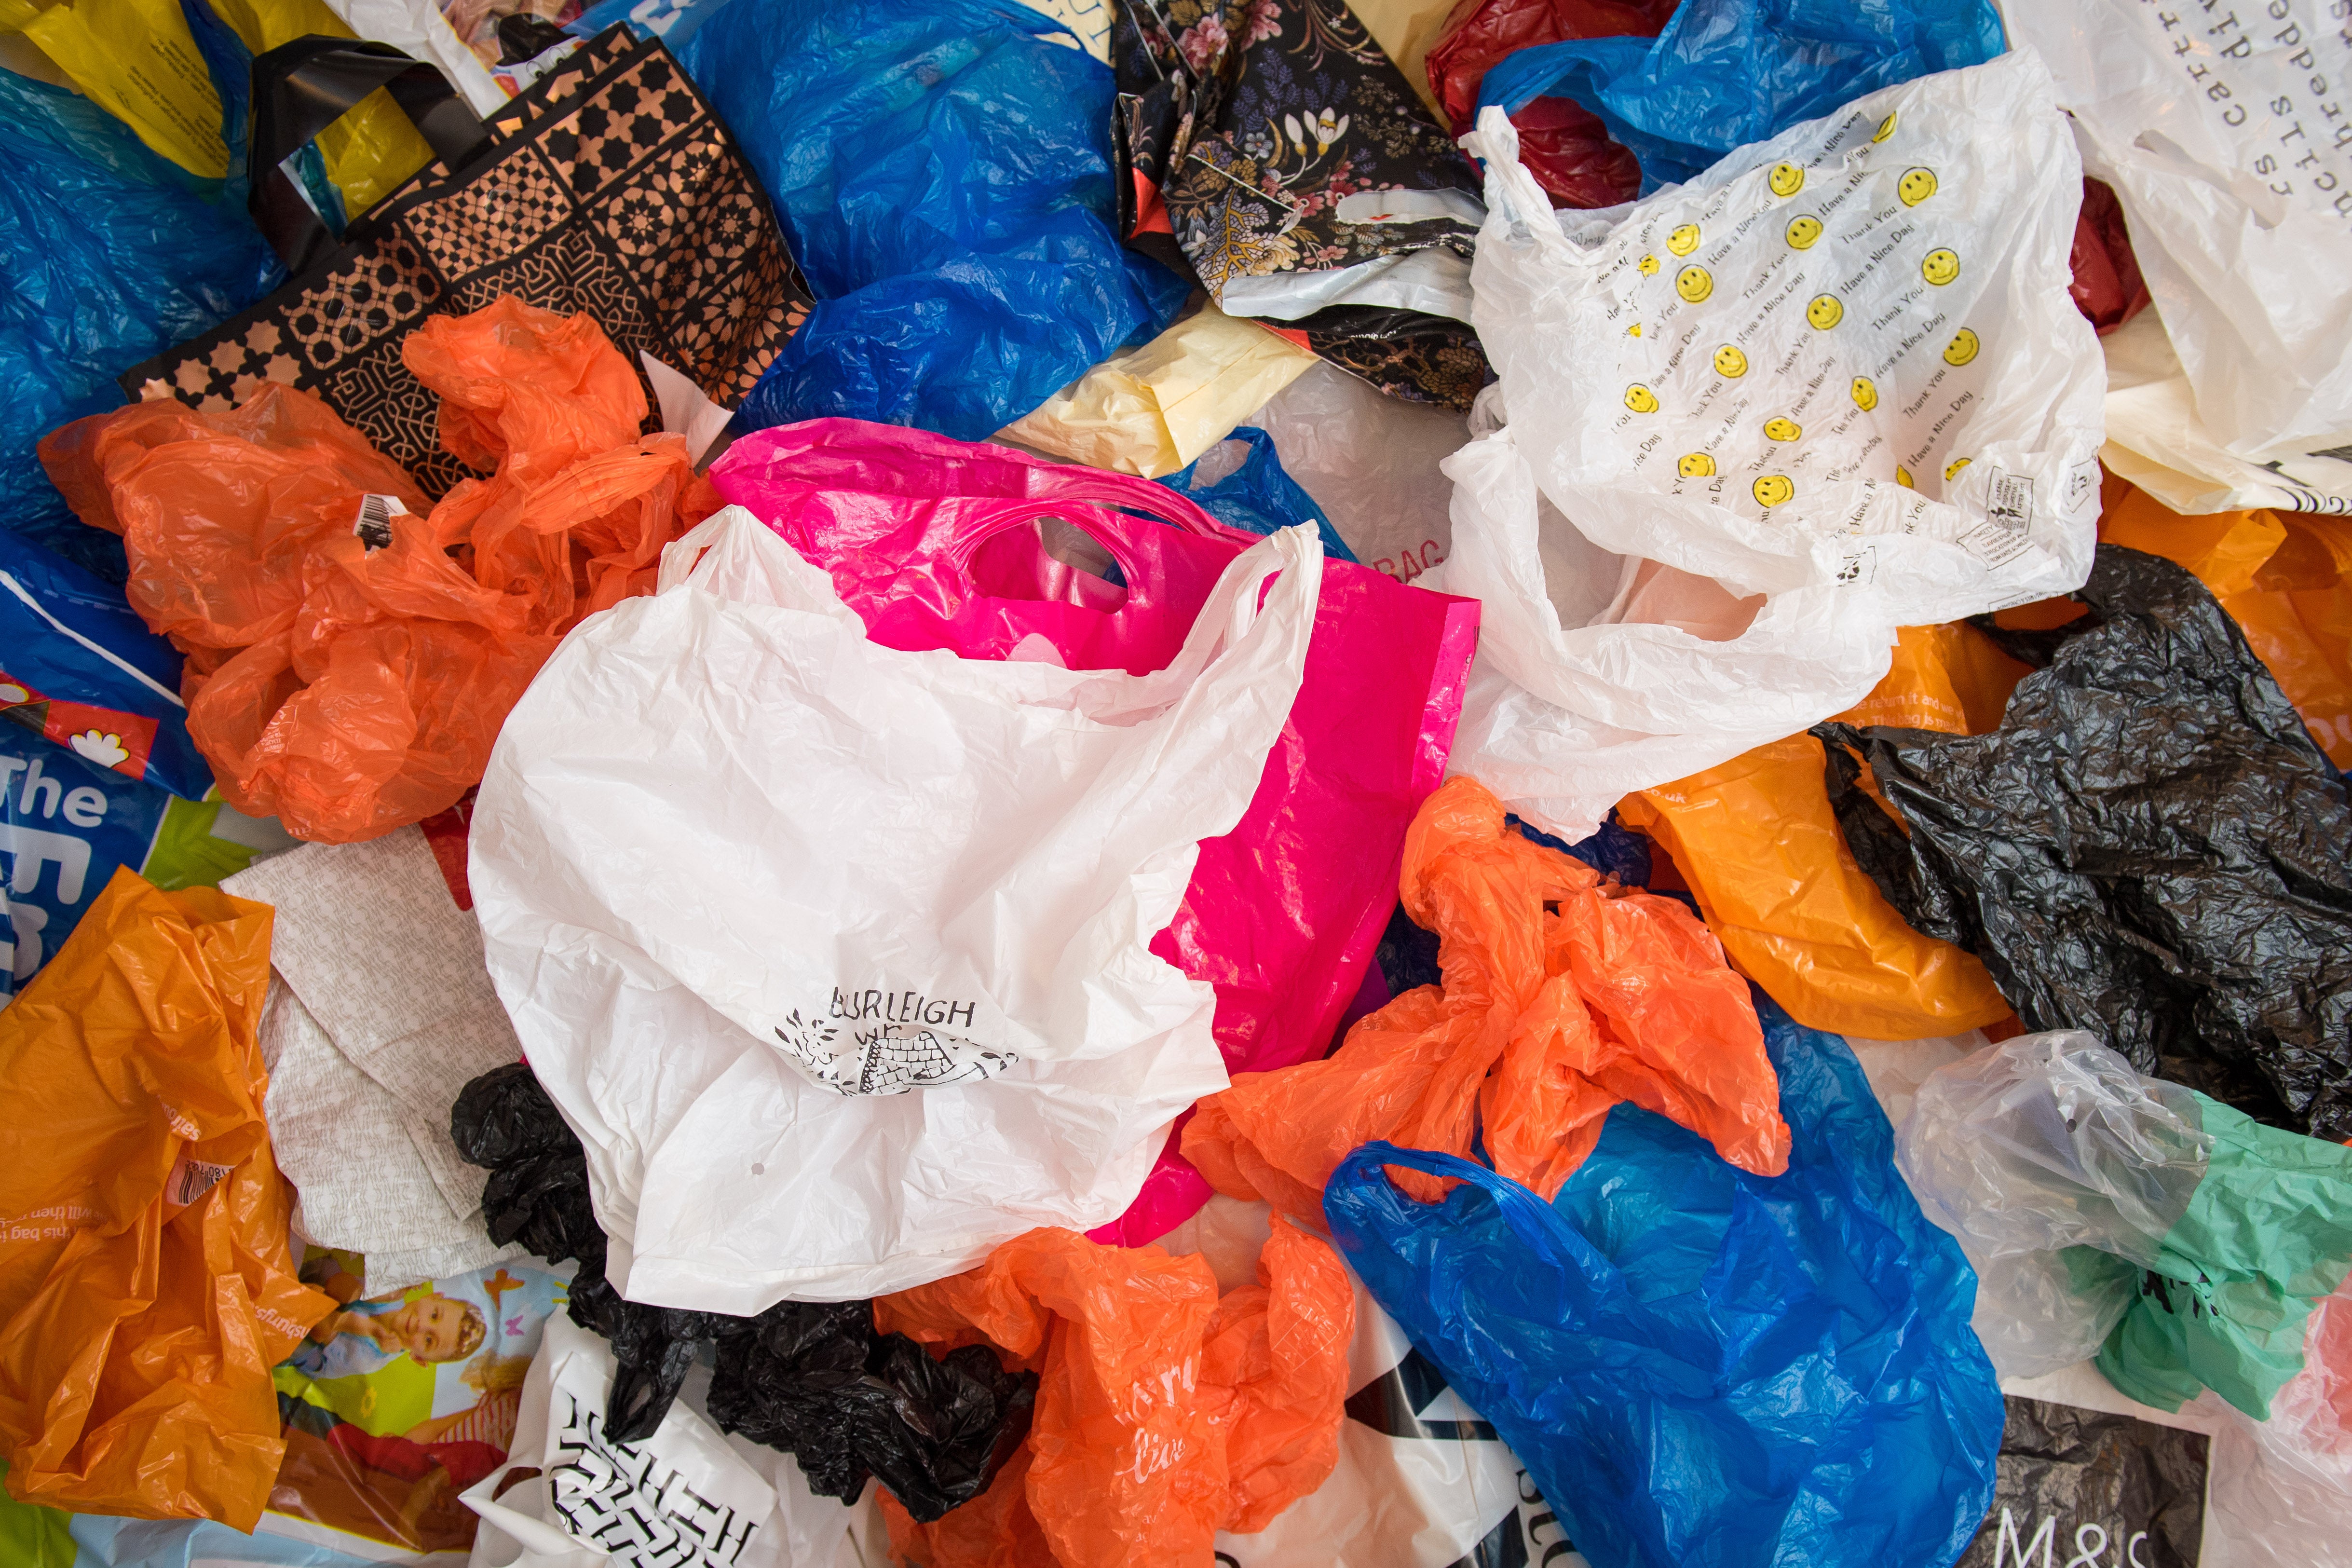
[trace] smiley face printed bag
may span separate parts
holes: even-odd
[[[2039,57],[2019,52],[1864,95],[1838,112],[1737,152],[1690,182],[1606,213],[1554,215],[1500,111],[1485,112],[1470,145],[1486,163],[1488,212],[1473,265],[1476,325],[1500,379],[1481,399],[1483,436],[1453,458],[1454,553],[1438,574],[1443,590],[1483,601],[1483,639],[1453,761],[1556,833],[1582,835],[1622,795],[1708,767],[1859,700],[1887,670],[1895,626],[1942,623],[2072,589],[2088,574],[2097,512],[2104,370],[2095,334],[2068,298],[2068,254],[2082,188],[2075,146]]]

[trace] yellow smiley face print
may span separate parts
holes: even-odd
[[[1646,414],[1657,411],[1659,405],[1654,394],[1645,384],[1634,384],[1627,388],[1623,395],[1623,402],[1628,408],[1637,413]]]
[[[1803,169],[1790,163],[1781,162],[1773,168],[1769,177],[1769,189],[1777,195],[1784,198],[1795,195],[1803,186],[1805,176]]]
[[[1939,247],[1930,251],[1923,260],[1921,269],[1923,277],[1929,284],[1941,287],[1948,284],[1957,279],[1960,271],[1960,262],[1956,253],[1949,248]]]
[[[1837,326],[1843,318],[1843,306],[1840,300],[1832,295],[1825,294],[1815,298],[1808,305],[1806,314],[1809,323],[1817,330],[1826,331]]]
[[[1895,473],[1897,483],[1906,488],[1915,488],[1913,477],[1907,468],[1898,465]]]
[[[1752,493],[1759,505],[1769,508],[1783,504],[1794,497],[1794,486],[1787,476],[1775,474],[1760,477],[1752,485]]]
[[[1629,326],[1627,331],[1629,336],[1638,338],[1642,336],[1642,326],[1638,321]]]
[[[1906,206],[1916,206],[1936,194],[1937,187],[1937,175],[1926,167],[1913,167],[1901,175],[1897,183],[1897,196]]]
[[[1699,244],[1701,234],[1699,225],[1686,224],[1677,227],[1671,232],[1667,240],[1667,247],[1676,257],[1688,256]]]
[[[1897,123],[1897,114],[1890,112],[1880,124],[1871,139],[1874,142],[1884,142],[1893,134]]]
[[[1943,352],[1943,357],[1948,363],[1956,366],[1962,366],[1971,363],[1979,352],[1980,344],[1978,337],[1971,329],[1963,327]]]
[[[1678,474],[1685,479],[1713,476],[1717,471],[1716,462],[1710,455],[1703,453],[1689,453],[1679,458],[1676,465]]]
[[[1659,271],[1659,262],[1654,255],[1644,255],[1637,265],[1637,270],[1643,276],[1654,276]]]
[[[1856,406],[1865,412],[1874,410],[1879,401],[1879,395],[1874,382],[1870,378],[1859,376],[1853,378],[1851,390],[1853,400]]]
[[[1767,437],[1777,442],[1794,442],[1801,437],[1801,429],[1795,422],[1785,417],[1775,417],[1767,421],[1763,427]]]
[[[1801,215],[1790,220],[1785,230],[1785,240],[1791,248],[1801,250],[1810,248],[1819,238],[1822,231],[1822,226],[1817,218],[1810,215]]]
[[[1971,458],[1962,457],[1953,460],[1944,470],[1944,479],[1948,481],[1951,480],[1960,470],[1969,465]]]
[[[1675,280],[1676,292],[1685,300],[1695,304],[1706,300],[1712,293],[1712,277],[1703,267],[1693,265],[1684,268],[1678,274]]]
[[[1718,374],[1734,379],[1743,376],[1748,368],[1748,359],[1743,351],[1733,345],[1726,344],[1718,347],[1713,354],[1713,365]]]

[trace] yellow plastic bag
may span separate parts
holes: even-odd
[[[284,1451],[270,1371],[336,1303],[299,1281],[289,1247],[291,1192],[274,1166],[262,1110],[268,1081],[256,1037],[269,975],[270,910],[208,889],[166,893],[120,869],[55,959],[0,1016],[0,1442],[5,1444],[7,1489],[20,1500],[73,1511],[161,1518],[209,1517],[249,1532],[260,1518]]]
[[[2343,580],[2352,569],[2352,519],[2263,510],[2180,516],[2139,490],[2113,486],[2100,527],[2101,540],[2168,558],[2194,574],[2229,611],[2337,769],[2352,767],[2352,595]]]
[[[1211,302],[1142,346],[1108,360],[1000,434],[1003,438],[1042,453],[1101,468],[1153,479],[1176,472],[1198,458],[1317,361],[1315,353],[1251,321],[1226,316]]]
[[[1617,808],[1621,821],[1665,847],[1732,962],[1805,1026],[1878,1040],[1948,1036],[1998,1022],[2011,1012],[1979,959],[1909,927],[1857,865],[1838,829],[1823,785],[1824,756],[1820,742],[1803,733],[1757,748],[1706,772],[1627,797]],[[1979,632],[1957,625],[1903,629],[1890,674],[1860,703],[1839,717],[1852,723],[1897,725],[1959,734],[1995,728],[2011,690],[2026,671]]]
[[[223,106],[177,0],[0,0],[0,33],[22,33],[69,77],[77,88],[133,129],[151,148],[198,176],[218,180],[228,173],[228,153],[221,134]],[[358,216],[431,158],[430,149],[386,92],[378,89],[319,136],[319,150],[350,216]],[[355,35],[320,0],[212,0],[214,11],[254,55],[310,34],[349,38]]]

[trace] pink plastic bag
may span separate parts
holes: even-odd
[[[1071,668],[1160,669],[1173,658],[1223,568],[1255,538],[1220,523],[1178,492],[1148,480],[1042,460],[1015,450],[849,419],[821,419],[772,428],[739,440],[709,472],[723,498],[747,507],[833,580],[877,643],[908,651],[947,648],[971,658],[1052,658]],[[1393,903],[1404,832],[1421,801],[1442,781],[1476,636],[1477,603],[1405,585],[1362,565],[1328,561],[1301,690],[1247,814],[1231,835],[1203,843],[1183,903],[1151,951],[1216,990],[1215,1034],[1230,1071],[1267,1070],[1322,1056],[1361,984]],[[1135,1246],[1161,1235],[1197,1210],[1212,1191],[1171,1140],[1141,1194],[1121,1218],[1091,1233],[1095,1240]]]

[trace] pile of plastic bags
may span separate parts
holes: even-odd
[[[2320,0],[2174,16],[2134,0],[25,0],[0,20],[0,356],[16,380],[0,463],[0,1559],[57,1568],[1513,1568],[2337,1567],[2352,1537],[2352,35]]]

